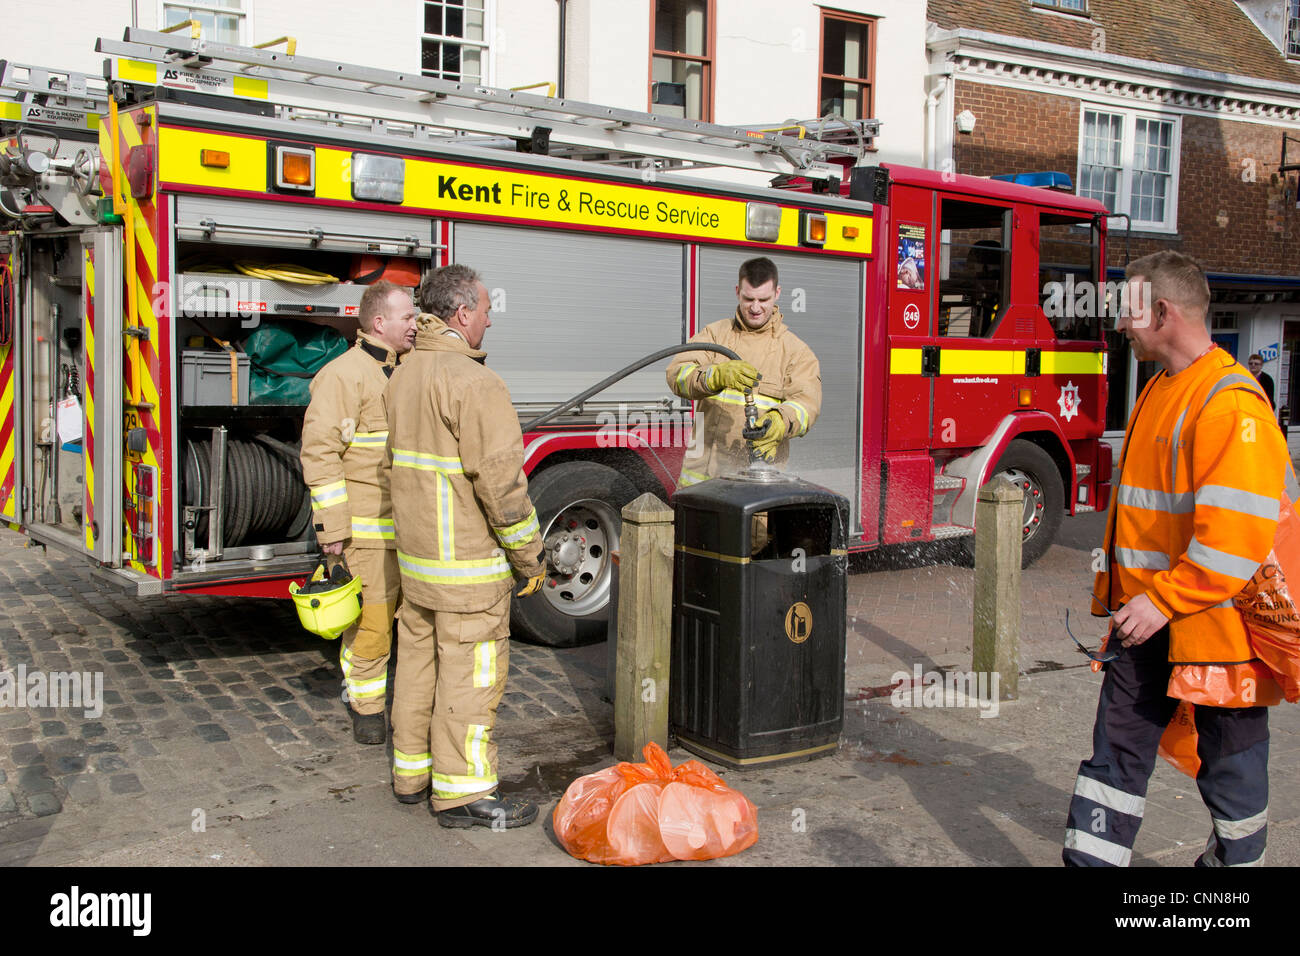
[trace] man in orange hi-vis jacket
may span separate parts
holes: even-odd
[[[1107,518],[1107,568],[1096,577],[1096,615],[1115,609],[1108,649],[1119,656],[1106,664],[1093,736],[1094,756],[1081,764],[1069,812],[1063,859],[1071,866],[1127,865],[1145,807],[1145,794],[1161,737],[1181,699],[1193,703],[1200,768],[1196,782],[1212,818],[1212,833],[1197,866],[1250,865],[1262,863],[1266,840],[1268,731],[1266,705],[1280,701],[1279,687],[1255,656],[1234,600],[1270,553],[1291,462],[1269,404],[1250,373],[1211,341],[1206,321],[1210,290],[1200,265],[1179,253],[1161,252],[1133,261],[1126,271],[1129,304],[1118,324],[1139,360],[1155,360],[1163,367],[1141,394],[1128,423],[1116,495]]]

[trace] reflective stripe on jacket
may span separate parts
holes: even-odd
[[[1160,374],[1147,385],[1129,421],[1119,482],[1108,517],[1106,546],[1114,561],[1113,573],[1098,573],[1094,593],[1112,610],[1143,593],[1170,619],[1170,661],[1175,664],[1241,664],[1254,658],[1242,619],[1232,602],[1271,551],[1279,513],[1279,497],[1292,467],[1286,445],[1267,402],[1250,373],[1222,350],[1215,349],[1176,375]]]
[[[391,511],[387,490],[381,482],[388,428],[382,396],[389,380],[383,369],[395,366],[398,356],[379,340],[360,332],[353,347],[323,367],[310,382],[311,400],[304,417],[301,452],[304,479],[310,491],[314,525],[319,543],[327,544],[350,539],[353,547],[394,548]],[[361,347],[364,342],[387,353],[383,362]]]
[[[386,393],[389,437],[388,476],[404,597],[426,608],[464,612],[483,610],[498,602],[516,575],[527,578],[542,572],[540,531],[523,472],[523,438],[507,387],[500,377],[483,365],[484,352],[472,349],[434,316],[422,315],[414,349],[393,375]]]
[[[753,392],[759,416],[776,408],[786,422],[786,438],[778,447],[775,462],[779,467],[789,460],[789,439],[806,435],[820,414],[822,391],[819,362],[810,348],[787,328],[779,308],[761,329],[751,330],[743,323],[739,308],[732,318],[715,322],[700,330],[690,341],[710,342],[728,347],[757,369],[762,377]],[[729,388],[715,394],[705,383],[708,368],[728,360],[718,352],[682,352],[667,369],[667,382],[674,393],[683,398],[696,400],[694,437],[684,459],[679,486],[684,486],[748,466],[748,449],[742,433],[745,426],[745,400],[743,392]]]

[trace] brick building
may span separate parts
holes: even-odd
[[[1283,160],[1300,168],[1300,0],[929,0],[927,157],[935,167],[979,175],[1042,170],[1067,171],[1079,192],[1131,217],[1132,235],[1125,241],[1125,219],[1111,218],[1108,275],[1116,277],[1127,260],[1165,247],[1199,258],[1211,275],[1213,338],[1243,361],[1259,351],[1278,387],[1277,403],[1300,406],[1300,210],[1297,206],[1298,172],[1280,170]],[[1151,370],[1132,361],[1122,337],[1111,333],[1109,431],[1121,430],[1139,388]]]

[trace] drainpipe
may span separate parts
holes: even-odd
[[[558,6],[558,70],[556,96],[561,99],[565,98],[566,59],[567,0],[557,0]]]
[[[930,75],[933,85],[926,93],[926,147],[925,164],[928,169],[940,169],[940,158],[937,154],[940,147],[939,126],[940,105],[950,91],[952,77],[950,72]]]

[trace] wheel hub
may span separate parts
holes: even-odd
[[[597,610],[608,600],[613,574],[611,554],[619,545],[617,516],[611,505],[595,498],[573,502],[558,514],[545,529],[544,536],[548,576],[541,593],[558,610],[567,615],[580,616]]]
[[[1020,489],[1024,496],[1022,540],[1027,541],[1032,538],[1040,526],[1045,504],[1045,498],[1042,486],[1035,476],[1018,469],[1009,469],[1000,473],[999,477]]]
[[[569,576],[573,575],[581,565],[585,557],[585,538],[566,532],[557,537],[550,549],[551,565],[559,574]]]

